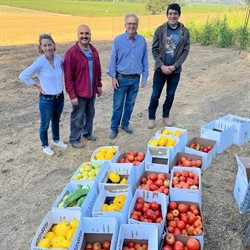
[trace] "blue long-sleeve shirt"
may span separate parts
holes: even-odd
[[[31,78],[32,75],[36,75],[38,77],[40,85],[45,92],[45,94],[54,95],[60,94],[62,92],[63,88],[63,81],[62,74],[63,76],[62,58],[54,53],[53,57],[54,63],[54,68],[50,65],[49,61],[46,58],[44,54],[43,54],[39,57],[28,67],[19,75],[19,79],[23,82],[29,86],[35,85],[35,81]]]
[[[109,68],[108,75],[114,78],[116,77],[116,72],[126,75],[135,74],[142,75],[142,83],[147,83],[147,79],[149,74],[148,67],[148,60],[147,45],[146,41],[144,37],[138,34],[135,35],[135,39],[134,43],[126,32],[123,34],[119,35],[115,38],[113,42],[111,51]]]

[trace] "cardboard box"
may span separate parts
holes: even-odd
[[[204,220],[203,214],[201,208],[201,204],[196,202],[183,201],[183,200],[181,201],[176,201],[176,202],[178,205],[182,203],[184,204],[188,204],[189,206],[193,204],[197,206],[199,209],[200,214],[203,225],[204,225],[205,225]],[[205,227],[203,226],[202,231],[203,231],[202,235],[196,236],[190,236],[192,237],[198,240],[199,240],[199,241],[201,245],[201,249],[205,248],[204,247],[204,241]],[[174,236],[180,236],[180,234],[174,234]],[[166,232],[168,232],[167,229],[166,227]],[[167,220],[166,223],[167,225]],[[168,214],[168,211],[167,212]]]
[[[175,239],[184,243],[185,246],[187,241],[190,238],[195,238],[191,236],[188,236],[180,234],[174,234]],[[163,238],[160,249],[162,249],[164,245],[164,240],[167,234],[166,232],[165,232],[162,238]],[[201,240],[197,239],[198,240],[200,244],[200,250],[201,250],[205,249],[203,247],[204,243],[200,242],[200,241]]]
[[[147,147],[150,148],[157,149],[161,148],[162,149],[169,149],[169,161],[171,162],[177,153],[182,151],[181,148],[182,146],[180,142],[180,139],[177,137],[165,135],[159,135],[155,136],[149,140],[148,145]],[[175,146],[155,146],[150,143],[154,140],[159,140],[161,136],[166,138],[167,139],[173,139],[175,142]]]
[[[158,172],[169,173],[170,156],[170,152],[169,148],[159,148],[155,147],[155,148],[148,147],[145,159],[145,171],[154,171]]]
[[[164,127],[162,128],[154,134],[157,135],[155,136],[161,135],[164,130],[172,131],[170,132],[174,135],[171,136],[175,136],[176,135],[173,134],[177,131],[180,131],[181,133],[181,135],[180,136],[176,136],[176,137],[178,137],[180,141],[180,152],[183,152],[186,144],[187,144],[188,140],[188,134],[186,129],[179,128],[175,127]]]
[[[136,166],[133,163],[133,165],[135,176],[136,181],[138,180],[144,171],[145,169],[145,157],[144,159],[140,164]],[[117,163],[121,163],[119,161],[121,160],[119,159],[126,158],[127,153],[122,153],[124,154],[121,154],[117,160]]]
[[[201,170],[200,168],[180,167],[173,167],[173,168],[171,171],[170,192],[170,200],[177,201],[183,201],[181,200],[185,199],[185,201],[196,202],[200,204],[202,203],[202,189],[201,174]],[[199,189],[197,190],[190,189],[174,188],[173,185],[173,180],[174,172],[177,171],[181,172],[184,170],[189,172],[192,171],[197,175],[199,176]]]
[[[158,247],[160,246],[161,238],[163,232],[166,219],[166,215],[168,203],[166,202],[165,195],[161,193],[159,193],[143,190],[137,189],[134,194],[133,199],[130,204],[128,215],[128,224],[148,225],[153,225],[158,227]],[[157,223],[143,222],[135,220],[130,218],[131,213],[134,211],[134,207],[136,202],[137,197],[142,197],[145,201],[149,202],[153,202],[154,201],[161,205],[161,209],[162,217],[163,219],[161,223]]]
[[[194,154],[201,156],[202,156],[202,170],[206,170],[209,166],[216,155],[216,141],[198,137],[193,137],[188,143],[185,148],[185,153]],[[188,146],[192,143],[199,143],[204,146],[212,146],[212,149],[207,153],[193,149]]]
[[[136,188],[138,189],[142,189],[137,187],[141,186],[141,182],[142,178],[147,178],[151,173],[155,173],[156,175],[163,172],[148,171],[145,171],[141,176],[136,184]],[[163,173],[164,174],[165,178],[169,180],[169,184],[170,186],[170,181],[171,175],[168,173]],[[163,193],[165,196],[167,204],[169,201],[169,194],[170,193],[166,194],[162,192],[160,193]],[[170,187],[168,187],[168,190],[170,190]],[[152,192],[154,191],[149,191]]]
[[[116,162],[120,154],[119,147],[117,146],[102,146],[104,147],[100,147],[95,150],[92,154],[91,157],[91,161],[98,161],[98,159],[96,159],[96,154],[100,151],[98,150],[105,149],[103,150],[110,149],[115,149],[116,151],[116,152],[113,157],[112,159],[106,159],[104,158],[99,160],[101,161],[106,160],[104,161],[112,162]]]
[[[31,244],[31,250],[43,250],[47,248],[43,248],[37,247],[38,242],[42,239],[44,238],[45,234],[51,230],[52,226],[62,221],[68,221],[76,219],[79,220],[79,223],[73,239],[69,248],[67,249],[72,250],[80,250],[81,248],[83,236],[81,212],[76,210],[67,210],[69,209],[60,210],[56,209],[58,210],[51,210],[48,212],[38,228],[34,237]],[[56,249],[62,250],[62,248],[58,248]],[[49,249],[53,249],[55,248],[51,248]]]
[[[102,243],[106,240],[109,240],[111,243],[110,250],[114,250],[116,249],[118,233],[119,228],[117,219],[114,217],[105,218],[105,217],[100,218],[94,217],[83,217],[82,221],[83,240],[81,250],[85,250],[86,249],[86,245],[89,243],[94,244],[92,243],[98,242]]]
[[[233,144],[240,146],[250,141],[250,119],[248,118],[237,116],[230,114],[224,116],[219,118],[219,120],[225,120],[232,123],[234,125],[233,132]]]
[[[85,217],[92,216],[92,210],[97,196],[99,192],[97,183],[93,181],[86,181],[84,182],[83,182],[79,185],[87,185],[91,188],[90,189],[88,193],[81,206],[82,207],[65,207],[67,208],[58,207],[64,196],[77,190],[79,184],[78,184],[74,182],[69,182],[57,198],[53,205],[52,204],[52,209],[58,209],[80,210],[82,215],[83,216],[87,216]]]
[[[169,171],[170,169],[171,171],[174,166],[178,166],[178,162],[180,161],[182,157],[184,157],[188,159],[194,160],[198,160],[202,161],[202,156],[194,154],[185,153],[181,152],[179,152],[175,157],[169,167]],[[201,167],[201,169],[203,165],[202,163]],[[188,167],[187,165],[186,167]]]
[[[124,224],[128,223],[127,222],[129,207],[131,203],[133,195],[132,194],[132,190],[130,186],[128,185],[122,185],[106,186],[106,184],[102,190],[100,190],[99,194],[96,199],[92,212],[92,216],[95,217],[116,217],[118,221],[119,225]],[[101,211],[101,208],[103,204],[104,204],[107,197],[115,198],[118,194],[122,194],[126,195],[126,200],[124,205],[122,211],[118,212],[109,212]]]
[[[233,144],[233,124],[228,122],[224,120],[214,120],[203,126],[201,128],[201,138],[204,138],[213,140],[217,141],[217,144],[216,153],[220,154],[221,153]]]
[[[233,194],[234,196],[240,211],[240,213],[250,213],[250,157],[243,157],[235,155],[237,160],[238,168],[234,190]]]
[[[78,168],[70,179],[71,182],[74,182],[78,184],[84,183],[86,181],[94,181],[99,182],[100,177],[102,172],[106,169],[107,165],[108,162],[106,161],[92,161],[90,162],[83,162]],[[75,176],[81,175],[81,171],[82,165],[86,164],[84,163],[91,164],[92,162],[94,162],[99,165],[99,171],[93,179],[89,180],[90,179],[82,180],[77,180],[76,181]]]
[[[101,173],[99,183],[99,188],[101,191],[104,187],[104,185],[108,186],[119,185],[124,185],[122,184],[116,183],[112,183],[109,179],[108,177],[111,172],[116,172],[120,175],[121,179],[125,178],[127,179],[127,183],[126,184],[130,185],[131,189],[134,194],[136,181],[134,171],[134,167],[132,163],[108,163],[107,168]]]
[[[148,245],[148,249],[153,250],[158,250],[158,229],[156,225],[145,225],[127,224],[123,224],[120,226],[119,233],[117,242],[117,246],[116,250],[122,250],[124,245],[125,244],[126,244],[131,240],[137,243],[144,244],[142,243],[147,243]]]

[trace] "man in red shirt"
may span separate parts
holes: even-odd
[[[83,24],[78,27],[78,41],[66,51],[64,59],[64,69],[65,87],[72,104],[72,110],[70,120],[70,142],[73,147],[80,148],[84,147],[84,143],[80,141],[82,136],[91,141],[95,141],[96,137],[92,134],[93,126],[93,121],[95,113],[95,101],[96,95],[101,96],[102,92],[101,71],[100,58],[97,49],[90,43],[91,39],[91,34],[89,26]]]

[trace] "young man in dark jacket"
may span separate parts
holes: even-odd
[[[163,116],[163,122],[165,126],[172,126],[172,122],[169,117],[174,98],[175,92],[180,79],[181,68],[183,63],[187,57],[190,49],[190,36],[189,31],[183,24],[178,21],[181,14],[181,8],[178,3],[173,3],[168,6],[166,14],[168,21],[157,28],[154,34],[152,45],[152,52],[155,63],[155,70],[153,78],[153,89],[148,110],[148,117],[149,119],[148,128],[155,128],[156,111],[159,104],[159,99],[166,81],[167,84],[166,89],[166,98],[163,107],[162,118]]]

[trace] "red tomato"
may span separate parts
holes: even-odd
[[[133,241],[129,241],[127,244],[128,247],[130,248],[135,247],[135,242]]]
[[[162,219],[161,215],[159,218],[158,216],[155,220],[156,223],[161,223],[163,219]]]
[[[144,200],[142,197],[137,197],[136,202],[136,203],[140,203],[143,204]]]
[[[187,212],[186,207],[186,205],[181,203],[181,204],[178,205],[178,210],[180,213],[184,213]]]
[[[191,207],[189,208],[191,212],[195,209],[197,209],[197,206],[193,204],[189,206]]]
[[[111,245],[110,241],[106,240],[107,241],[104,241],[102,245],[103,245],[103,249],[108,250],[110,249],[110,245]]]
[[[181,157],[180,162],[182,163],[186,161],[188,159],[185,157]]]
[[[150,191],[154,191],[158,190],[158,186],[155,185],[155,184],[151,184],[149,185]]]
[[[170,210],[173,210],[177,208],[178,206],[176,202],[172,201],[170,201],[169,206]]]
[[[193,234],[193,235],[198,236],[202,235],[203,232],[201,228],[198,227],[194,229]]]
[[[157,173],[157,178],[163,181],[167,178],[165,177],[164,173],[159,173],[158,175]]]
[[[128,153],[126,158],[131,162],[133,162],[135,158],[133,155],[129,154]]]
[[[165,237],[165,242],[170,245],[173,245],[175,241],[175,238],[173,234],[169,233],[167,233]]]
[[[202,161],[200,160],[196,160],[196,167],[201,167],[202,163]]]
[[[177,224],[175,221],[169,221],[168,224],[168,226],[170,226],[174,228],[176,228]]]
[[[200,244],[198,240],[194,238],[189,238],[186,242],[186,246],[188,250],[199,250],[200,248]]]
[[[167,220],[169,221],[173,221],[174,219],[174,217],[172,213],[167,213]]]
[[[154,211],[156,216],[156,217],[160,217],[161,215],[161,214],[160,210],[156,210]]]
[[[148,175],[148,179],[153,181],[153,182],[157,180],[157,175],[154,173],[152,173]]]
[[[139,155],[139,154],[136,156],[136,160],[140,162],[142,162],[144,159],[144,155]]]
[[[188,221],[190,225],[191,223],[191,225],[196,221],[196,217],[192,212],[189,216],[188,214]]]
[[[185,249],[184,245],[185,244],[180,241],[178,239],[176,242],[175,240],[174,246],[174,250],[184,250]]]
[[[181,234],[181,230],[180,229],[176,227],[175,229],[174,227],[174,234]]]
[[[193,225],[195,229],[196,227],[197,229],[197,227],[202,229],[203,227],[202,222],[198,220],[196,220]]]
[[[177,228],[180,228],[178,229],[183,230],[185,228],[185,224],[184,221],[181,220],[177,222]]]
[[[150,204],[150,208],[155,211],[156,210],[159,208],[159,204],[156,202],[151,202]]]
[[[137,152],[134,150],[132,150],[128,153],[134,156],[135,158],[137,156]]]
[[[141,211],[143,207],[143,204],[141,203],[136,203],[134,207],[135,210],[137,211]]]
[[[152,209],[148,209],[146,212],[146,215],[147,219],[154,219],[155,216],[156,218],[154,211]]]

